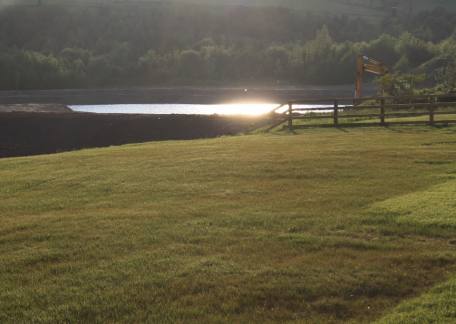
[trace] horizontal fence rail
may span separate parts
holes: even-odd
[[[351,98],[313,98],[290,102],[280,105],[271,112],[275,121],[270,130],[286,122],[289,129],[308,127],[367,126],[384,126],[397,124],[408,125],[426,124],[430,125],[456,123],[456,94],[441,95],[402,96],[394,97],[369,97],[357,99]],[[442,116],[445,118],[436,118]],[[297,123],[294,121],[302,121]]]

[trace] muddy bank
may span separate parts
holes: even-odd
[[[3,112],[37,112],[44,113],[42,112],[53,113],[70,113],[73,111],[65,105],[61,104],[51,104],[53,103],[46,104],[28,103],[26,104],[0,104],[0,113]]]
[[[100,147],[160,140],[179,140],[203,138],[208,138],[239,133],[268,123],[266,118],[233,117],[189,115],[126,115],[112,114],[102,115],[83,113],[53,113],[45,112],[37,113],[15,112],[0,113],[0,157],[9,157],[53,153],[87,148]]]

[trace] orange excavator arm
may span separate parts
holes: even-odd
[[[363,77],[365,72],[371,73],[377,75],[384,75],[389,72],[386,66],[381,62],[362,55],[359,55],[357,59],[357,71],[356,75],[355,94],[355,98],[360,98],[362,95],[362,87]]]

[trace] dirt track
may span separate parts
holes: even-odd
[[[230,134],[235,134],[266,123],[266,118],[231,117],[188,115],[136,115],[69,113],[42,113],[10,112],[8,113],[0,113],[0,157],[9,157],[61,152],[85,148],[100,147],[159,140],[167,140],[207,138]]]

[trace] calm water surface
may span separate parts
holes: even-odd
[[[126,104],[104,105],[81,105],[69,106],[73,111],[82,112],[97,113],[101,114],[108,113],[131,114],[173,114],[196,115],[247,115],[254,116],[268,113],[280,105],[276,103],[239,103],[237,104],[223,104],[209,105],[187,104]],[[318,106],[313,105],[312,108],[323,107],[330,107],[322,105]],[[301,109],[307,106],[299,106]],[[284,107],[283,111],[287,109]]]

